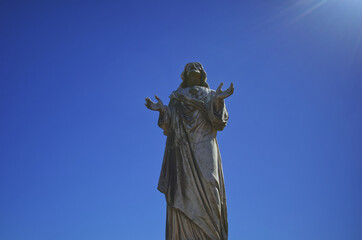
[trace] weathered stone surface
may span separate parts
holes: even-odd
[[[228,114],[225,106],[224,99],[232,95],[234,90],[232,83],[226,91],[221,91],[222,82],[216,91],[210,89],[206,81],[206,73],[200,63],[187,63],[181,75],[182,82],[179,88],[170,95],[170,101],[167,107],[156,95],[156,104],[146,97],[146,107],[159,113],[158,125],[163,129],[167,139],[165,152],[158,187],[161,192],[165,194],[167,202],[166,240],[184,240],[199,239],[226,240],[228,236],[227,212],[223,172],[220,154],[216,136],[217,131],[222,131],[228,121]]]

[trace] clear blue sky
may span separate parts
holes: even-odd
[[[226,101],[230,117],[228,125],[218,136],[223,161],[229,218],[229,239],[234,240],[362,240],[362,0],[255,0],[251,1],[36,1],[0,1],[0,240],[69,240],[164,239],[166,206],[164,196],[156,190],[166,138],[157,126],[157,113],[145,109],[144,100],[157,94],[167,104],[169,94],[179,86],[181,72],[186,62],[199,61],[204,65],[211,88],[216,89],[221,81],[226,88],[233,81],[236,93]]]

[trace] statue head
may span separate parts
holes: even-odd
[[[182,80],[183,80],[180,86],[180,87],[184,88],[194,86],[201,86],[209,88],[209,86],[206,82],[207,78],[207,75],[200,62],[193,62],[191,63],[187,63],[185,66],[184,70],[181,75]]]

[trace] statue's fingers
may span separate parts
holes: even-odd
[[[155,98],[162,104],[163,104],[162,100],[156,95],[155,94]]]
[[[151,109],[150,105],[147,103],[145,103],[145,106],[149,109]]]
[[[223,82],[222,81],[217,89],[217,91],[221,91],[221,87],[223,86]]]
[[[234,91],[233,83],[231,83],[229,89],[229,90],[231,93],[231,95]]]

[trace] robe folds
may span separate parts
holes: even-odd
[[[167,138],[163,162],[158,186],[158,190],[166,195],[167,207],[166,240],[227,240],[228,232],[226,201],[224,181],[221,159],[216,136],[217,131],[221,131],[227,124],[228,114],[223,101],[216,111],[214,104],[215,91],[206,87],[196,86],[195,87],[179,88],[171,94],[169,105],[160,113],[158,124],[163,130]]]

